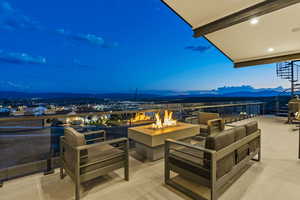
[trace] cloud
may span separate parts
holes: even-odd
[[[104,43],[104,41],[102,37],[97,36],[93,34],[83,34],[73,33],[64,29],[58,29],[57,32],[58,33],[64,36],[69,39],[77,41],[81,41],[86,42],[90,44],[99,45],[103,45]]]
[[[29,17],[25,15],[24,15],[19,11],[13,8],[8,2],[0,0],[0,26],[2,30],[15,30],[19,29],[36,30],[41,28],[38,22],[33,20]]]
[[[5,52],[1,50],[0,51],[0,61],[2,62],[14,64],[45,64],[47,63],[45,58],[44,57],[36,56],[32,56],[28,54],[24,53],[23,53]]]
[[[211,49],[211,46],[206,46],[201,45],[197,46],[189,46],[185,47],[186,50],[197,51],[201,53],[203,53]]]
[[[3,91],[14,91],[25,90],[30,88],[31,87],[23,83],[20,82],[16,83],[18,82],[8,81],[0,81],[0,90]]]
[[[6,1],[0,0],[0,30],[6,31],[23,30],[34,30],[43,31],[47,30],[46,28],[41,26],[39,22],[36,21],[25,15],[18,10],[12,7],[11,4]],[[118,46],[118,43],[114,42],[110,43],[111,42],[105,42],[103,38],[94,34],[88,34],[74,33],[70,31],[68,31],[64,29],[59,29],[54,31],[57,33],[62,36],[70,40],[75,41],[83,42],[89,44],[97,46],[100,46],[104,48],[113,48]],[[54,32],[53,31],[50,30],[50,32]]]
[[[68,31],[64,29],[57,29],[56,32],[57,33],[64,36],[66,38],[75,41],[83,42],[89,44],[97,46],[100,46],[104,48],[111,48],[118,47],[118,43],[115,42],[111,43],[105,42],[103,38],[94,34],[88,34],[74,33],[70,31]]]

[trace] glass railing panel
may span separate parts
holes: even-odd
[[[41,160],[45,160],[49,155],[51,147],[51,128],[43,128],[41,120],[36,121],[22,121],[12,123],[1,123],[0,128],[0,149],[1,153],[0,160],[0,169],[11,167]]]
[[[42,161],[46,161],[52,158],[57,158],[59,155],[59,142],[60,138],[64,133],[64,123],[69,123],[69,126],[73,127],[81,132],[100,130],[105,130],[107,134],[107,139],[113,139],[123,137],[127,137],[129,127],[151,124],[155,122],[155,113],[159,112],[163,113],[164,110],[169,110],[173,112],[173,119],[184,122],[187,117],[196,116],[198,111],[207,112],[215,112],[220,113],[221,117],[238,116],[243,112],[249,114],[257,115],[261,113],[262,107],[261,103],[253,104],[231,105],[222,103],[218,103],[216,106],[199,103],[177,104],[153,104],[145,106],[146,110],[141,109],[135,110],[129,110],[117,112],[109,112],[104,114],[98,113],[85,115],[81,113],[78,118],[73,118],[73,122],[67,121],[71,118],[67,115],[59,116],[59,118],[40,116],[38,120],[26,120],[26,116],[23,120],[12,118],[7,118],[7,120],[0,120],[0,149],[1,153],[0,160],[0,172],[9,168]],[[79,122],[75,119],[84,121]]]

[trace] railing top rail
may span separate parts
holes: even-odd
[[[91,116],[100,115],[117,114],[115,115],[126,114],[141,112],[159,112],[159,111],[167,109],[172,111],[185,110],[198,109],[215,108],[234,107],[252,105],[262,105],[266,103],[262,102],[254,102],[252,103],[246,103],[228,104],[210,105],[190,106],[184,106],[184,104],[191,104],[189,103],[185,103],[177,104],[181,106],[179,107],[174,108],[172,107],[170,108],[166,106],[166,107],[159,108],[153,109],[130,110],[120,111],[108,111],[92,112],[71,114],[55,114],[51,115],[31,116],[10,117],[4,117],[0,118],[0,122],[15,121],[25,121],[36,120],[55,119],[59,118],[78,117]]]

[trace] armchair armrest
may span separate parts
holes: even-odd
[[[106,139],[106,132],[103,130],[99,130],[95,131],[92,131],[84,133],[82,134],[85,136],[97,136],[97,137],[90,139],[86,139],[86,142],[93,142],[101,140],[105,141]]]
[[[165,140],[166,144],[169,143],[177,144],[178,145],[193,149],[205,152],[205,153],[214,154],[216,153],[216,151],[204,148],[199,146],[191,145],[191,144],[179,141],[176,141],[171,139],[167,139]]]
[[[216,119],[208,120],[208,122],[207,122],[209,126],[216,122],[218,122],[223,123],[223,119],[222,118],[218,118]]]
[[[93,148],[100,146],[106,145],[109,144],[109,145],[119,143],[124,143],[126,144],[126,148],[128,148],[128,139],[126,138],[118,138],[120,139],[115,139],[107,141],[102,142],[100,143],[96,143],[88,145],[84,145],[77,147],[76,148],[77,151],[87,150]]]
[[[106,132],[103,130],[98,130],[96,131],[91,131],[83,133],[85,135],[90,135],[101,134],[106,135]]]
[[[193,117],[188,117],[184,120],[188,123],[195,124],[199,124],[198,117],[197,116],[191,116]]]
[[[222,118],[218,118],[216,119],[208,120],[208,125],[209,129],[211,129],[213,125],[213,124],[218,123],[219,125],[220,130],[224,130],[225,128],[225,123],[223,119]]]

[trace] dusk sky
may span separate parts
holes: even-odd
[[[31,0],[22,1],[18,0],[0,1],[0,65],[1,69],[0,90],[17,90],[47,92],[128,92],[137,89],[142,90],[203,90],[226,86],[250,85],[257,88],[288,86],[288,82],[276,77],[275,65],[269,65],[238,69],[234,69],[232,63],[216,49],[203,39],[193,39],[190,27],[178,17],[159,0],[132,0],[128,1],[120,0],[96,0],[82,1],[60,0],[43,1]]]

